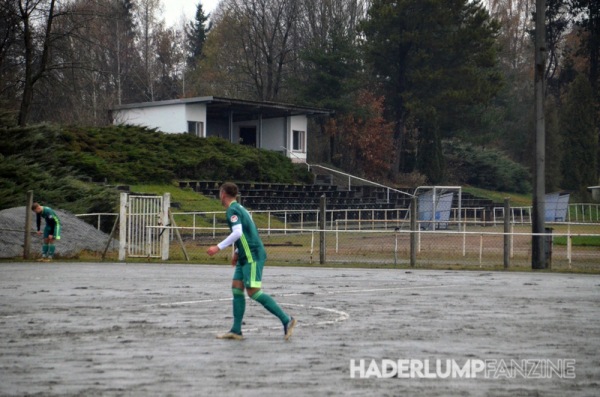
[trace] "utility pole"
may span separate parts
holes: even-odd
[[[545,249],[545,215],[545,204],[544,200],[545,192],[545,124],[544,105],[545,83],[544,78],[546,63],[546,47],[545,18],[546,0],[536,0],[535,41],[535,115],[536,119],[535,126],[535,160],[533,206],[532,233],[532,269],[545,269],[547,264]]]

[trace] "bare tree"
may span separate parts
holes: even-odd
[[[109,4],[108,17],[109,32],[105,37],[106,42],[102,47],[107,49],[112,55],[110,58],[111,64],[109,68],[113,81],[116,86],[116,102],[119,106],[124,102],[137,99],[139,90],[137,88],[132,77],[136,65],[139,59],[136,55],[136,37],[134,15],[135,4],[133,0],[108,0]]]
[[[34,86],[46,73],[48,66],[52,44],[52,27],[54,20],[61,14],[57,11],[56,0],[39,1],[27,0],[18,0],[18,14],[20,21],[20,34],[23,41],[23,45],[24,71],[22,83],[23,87],[20,109],[18,117],[18,124],[22,126],[26,124],[30,109],[32,104],[34,93]]]
[[[309,48],[326,48],[330,51],[336,51],[332,38],[336,35],[346,35],[355,39],[357,35],[356,28],[359,20],[365,16],[368,0],[224,0],[211,16],[213,26],[207,37],[203,52],[204,57],[191,77],[190,85],[196,87],[193,91],[206,93],[218,91],[222,94],[228,93],[259,100],[287,100],[293,97],[290,91],[290,80],[297,80],[306,72],[301,55]],[[214,84],[218,80],[221,84]]]
[[[178,69],[185,64],[185,50],[183,47],[181,37],[184,31],[179,31],[173,28],[166,28],[160,23],[154,34],[156,46],[155,74],[156,78],[155,99],[158,100],[172,99],[179,96],[180,89],[179,82],[181,74]]]
[[[289,64],[294,61],[293,57],[292,38],[296,28],[299,2],[295,0],[229,0],[226,4],[227,21],[234,32],[239,42],[233,44],[239,49],[241,56],[241,69],[253,87],[256,100],[274,100],[278,99],[288,71]]]
[[[300,30],[303,32],[304,44],[313,45],[326,46],[331,40],[332,35],[342,27],[346,35],[357,37],[357,28],[360,21],[365,18],[368,7],[370,2],[366,0],[302,0],[300,9],[301,15],[299,20]]]
[[[148,100],[154,100],[154,90],[155,68],[156,52],[154,51],[156,47],[155,36],[154,34],[158,23],[156,15],[159,10],[160,4],[159,0],[138,0],[138,10],[137,17],[140,28],[140,35],[142,43],[141,55],[144,65],[144,74],[146,94]]]
[[[527,67],[531,71],[531,64],[532,40],[528,33],[533,29],[533,23],[531,15],[535,8],[535,0],[488,0],[488,7],[492,16],[500,22],[502,27],[500,34],[499,41],[503,50],[500,54],[502,62],[513,71],[520,71]]]
[[[108,120],[107,110],[120,103],[122,98],[144,98],[137,93],[134,76],[134,71],[142,69],[135,47],[133,26],[128,8],[129,0],[73,0],[63,8],[64,16],[53,23],[53,37],[57,38],[53,43],[51,62],[46,77],[38,86],[36,90],[39,100],[35,102],[32,115],[37,119],[65,123],[78,123],[96,125],[105,124]]]
[[[18,85],[19,77],[19,54],[21,53],[22,43],[19,39],[18,35],[19,27],[19,21],[17,8],[17,4],[11,0],[0,0],[0,98],[7,103],[15,98],[20,90]]]

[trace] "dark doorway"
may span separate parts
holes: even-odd
[[[240,127],[240,144],[255,147],[257,142],[256,139],[256,127]]]

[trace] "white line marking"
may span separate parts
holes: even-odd
[[[462,285],[443,284],[441,285],[415,286],[408,286],[385,288],[357,289],[358,290],[338,290],[312,293],[308,294],[304,293],[295,293],[273,294],[273,296],[283,297],[300,296],[306,295],[309,296],[330,295],[345,294],[352,294],[387,291],[400,290],[428,289],[432,288],[449,287],[457,287]],[[321,321],[313,323],[309,323],[299,322],[299,326],[315,326],[330,325],[345,321],[351,317],[347,312],[336,309],[318,306],[309,306],[302,304],[280,303],[281,306],[289,306],[303,308],[310,310],[319,310],[335,314],[339,317],[329,320]],[[147,305],[148,306],[153,306],[168,307],[207,303],[225,301],[231,301],[233,298],[218,298],[214,299],[209,299],[189,301],[185,301]],[[258,331],[260,329],[278,329],[281,327],[271,326],[266,327],[244,328],[243,331],[245,333]],[[212,333],[215,331],[208,331],[205,333]]]
[[[309,310],[313,309],[320,310],[336,314],[339,316],[336,318],[331,320],[321,321],[313,323],[304,322],[300,319],[296,327],[313,326],[317,326],[330,325],[347,320],[350,316],[349,314],[343,311],[338,310],[329,308],[314,306],[308,306],[301,304],[292,304],[284,303],[280,306],[291,306],[303,308]],[[277,330],[281,329],[281,326],[263,326],[265,327],[243,328],[242,331],[245,334],[251,332],[255,332],[261,330],[259,329]],[[208,330],[202,333],[214,333],[214,331],[208,331]]]
[[[169,303],[165,303],[153,304],[145,305],[146,307],[151,306],[160,306],[164,307],[177,306],[194,304],[201,303],[208,303],[222,301],[230,301],[234,298],[219,298],[217,299],[207,299],[203,300],[185,301]]]
[[[445,285],[441,285],[423,286],[401,287],[379,288],[369,289],[347,290],[340,290],[320,292],[312,294],[312,293],[307,294],[305,293],[294,293],[277,295],[273,294],[273,296],[281,296],[285,297],[289,296],[308,295],[308,296],[321,295],[349,294],[369,292],[376,292],[398,290],[424,289],[431,288],[450,287],[463,286],[461,285]]]
[[[307,306],[302,304],[298,304],[282,303],[281,306],[291,306],[305,308],[309,310],[313,309],[320,310],[336,314],[340,316],[333,320],[324,321],[311,324],[305,324],[308,325],[328,325],[347,320],[351,316],[346,312],[334,309],[316,306]]]
[[[441,285],[402,287],[381,288],[369,289],[347,290],[342,290],[308,293],[303,292],[295,293],[271,294],[273,297],[308,296],[331,295],[344,294],[351,294],[360,293],[377,292],[399,290],[426,289],[430,288],[451,287],[459,287],[464,285],[457,284],[455,285],[449,284],[445,285]],[[211,299],[187,301],[146,305],[147,306],[164,306],[162,307],[185,305],[201,303],[208,303],[222,301],[231,301],[233,298],[219,298],[217,299]]]

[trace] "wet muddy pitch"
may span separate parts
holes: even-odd
[[[300,321],[291,339],[285,342],[280,322],[258,304],[248,299],[243,329],[244,341],[217,340],[216,334],[228,330],[231,324],[231,267],[181,264],[49,263],[0,263],[0,396],[38,395],[43,396],[266,396],[270,395],[317,396],[357,395],[482,396],[595,396],[600,388],[600,277],[596,275],[463,271],[265,267],[262,288]],[[463,369],[474,363],[486,363],[485,372],[444,374],[447,364]],[[553,371],[542,372],[543,365],[553,365]],[[423,369],[423,362],[436,368]],[[500,373],[497,365],[507,364]],[[446,367],[434,367],[438,361]]]

